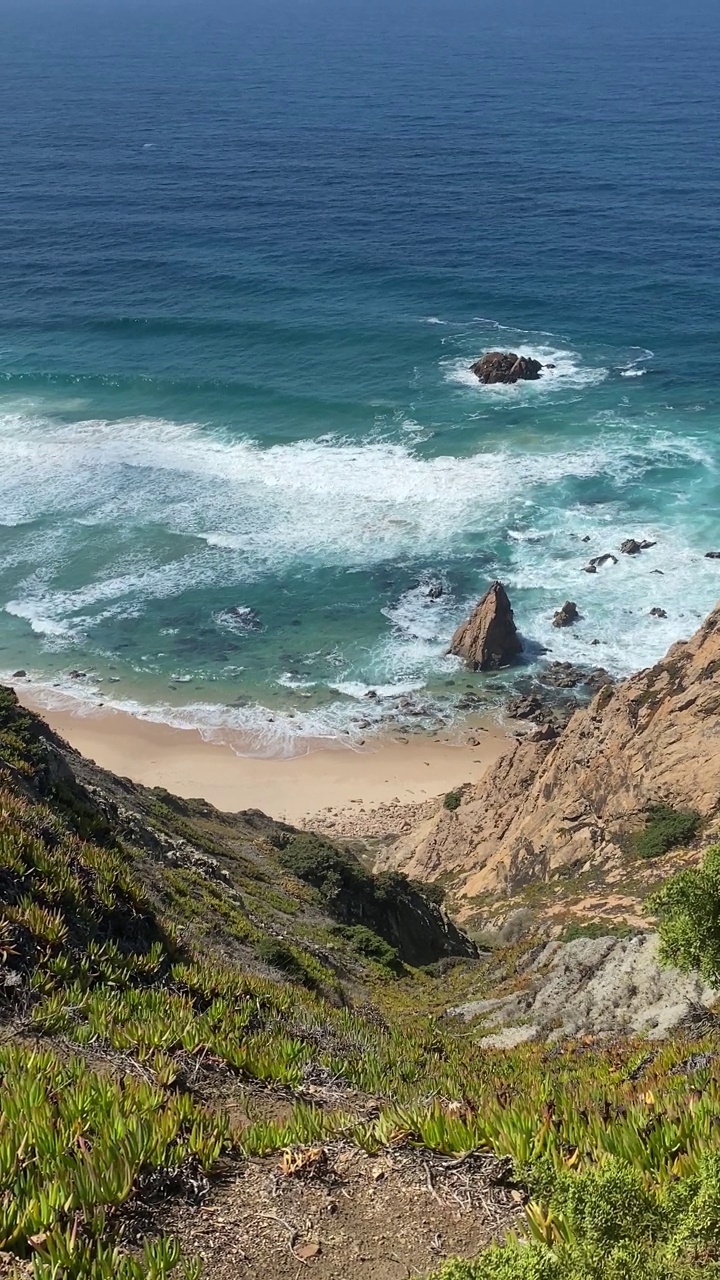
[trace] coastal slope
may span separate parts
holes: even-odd
[[[629,836],[643,826],[649,806],[662,804],[697,813],[707,822],[714,818],[720,794],[720,607],[716,607],[690,641],[673,645],[663,660],[614,686],[601,689],[587,709],[578,710],[562,733],[552,741],[539,740],[540,734],[517,742],[473,788],[464,789],[456,809],[442,808],[383,852],[381,866],[399,868],[414,876],[447,883],[466,918],[489,896],[516,894],[528,885],[543,883],[562,872],[564,876],[603,869],[609,882],[624,880],[622,862]]]

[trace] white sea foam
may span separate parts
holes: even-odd
[[[425,680],[421,678],[414,681],[380,684],[370,684],[359,681],[347,680],[328,685],[332,690],[355,700],[369,700],[368,695],[375,693],[379,699],[397,698],[422,690],[425,686]]]
[[[471,457],[420,457],[409,443],[307,441],[264,449],[247,440],[220,436],[198,426],[151,420],[83,423],[71,427],[7,419],[0,422],[0,457],[8,504],[27,519],[53,511],[59,518],[81,514],[97,525],[122,528],[147,521],[204,544],[170,562],[129,565],[128,570],[70,592],[53,594],[55,617],[126,596],[171,595],[190,586],[211,582],[231,564],[235,580],[247,581],[298,562],[359,567],[404,554],[443,555],[478,528],[491,528],[506,506],[534,485],[570,476],[588,476],[623,462],[601,447],[520,455],[503,450],[484,451]],[[225,553],[232,558],[225,566],[214,558]]]
[[[49,637],[61,637],[65,639],[71,639],[73,635],[73,629],[68,621],[52,617],[44,616],[41,606],[30,600],[26,601],[19,601],[13,600],[6,603],[4,607],[5,612],[28,622],[34,634]]]
[[[685,539],[683,520],[659,506],[658,521],[644,529],[629,525],[622,494],[651,474],[688,465],[715,467],[714,453],[703,438],[652,430],[613,411],[597,417],[586,442],[568,450],[538,438],[521,454],[491,443],[470,457],[424,457],[407,437],[402,443],[332,437],[269,448],[200,426],[149,419],[62,425],[25,412],[0,417],[0,456],[7,520],[53,520],[52,532],[19,534],[25,554],[42,568],[14,585],[4,609],[56,651],[81,642],[103,618],[134,616],[148,601],[233,582],[239,587],[266,574],[296,572],[308,565],[363,571],[387,560],[442,564],[455,557],[473,557],[507,539],[497,570],[520,600],[518,622],[528,639],[551,646],[554,656],[599,663],[620,674],[661,655],[669,642],[693,631],[700,613],[713,604],[720,585],[720,570]],[[420,690],[429,678],[453,669],[445,655],[451,631],[475,599],[455,600],[446,581],[442,597],[432,600],[424,581],[384,607],[388,630],[380,635],[360,674],[336,654],[336,698],[326,706],[281,715],[260,707],[223,709],[201,702],[179,711],[163,704],[139,710],[147,718],[187,724],[207,734],[233,734],[263,751],[298,750],[303,740],[353,736],[353,714],[379,725],[393,697]],[[94,542],[97,530],[111,529],[118,542],[118,561],[74,588],[60,587],[58,568],[70,563],[79,538]],[[592,576],[581,573],[587,558],[617,548],[623,536],[658,538],[659,548]],[[145,552],[124,553],[123,532],[147,526],[177,540],[175,558],[154,559],[150,535]],[[550,627],[551,611],[569,597],[576,599],[587,620],[564,633]],[[578,483],[597,476],[617,498],[599,504],[565,496],[589,489]],[[286,672],[277,681],[303,698],[312,684]],[[667,609],[667,621],[648,617],[653,605]],[[384,697],[365,700],[367,689],[388,690]],[[708,546],[714,540],[708,512]]]
[[[165,702],[145,704],[135,699],[112,696],[108,689],[89,680],[79,688],[76,680],[58,680],[53,685],[35,679],[31,670],[33,698],[46,710],[59,710],[83,717],[100,715],[112,710],[123,712],[147,722],[197,732],[203,740],[229,746],[238,756],[261,757],[295,756],[320,747],[342,746],[352,749],[360,749],[369,732],[382,729],[386,713],[379,698],[363,700],[361,716],[356,698],[343,696],[323,707],[299,711],[276,711],[257,703],[241,707],[234,707],[206,702],[190,702],[181,708]],[[12,684],[12,672],[0,672],[0,681]]]
[[[315,688],[317,683],[316,681],[302,678],[294,675],[292,673],[286,672],[277,678],[276,683],[283,687],[293,690],[305,690]]]
[[[645,369],[630,368],[621,371],[621,376],[625,378],[635,378],[644,376],[648,371]]]

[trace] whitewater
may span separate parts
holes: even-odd
[[[24,669],[38,696],[85,711],[112,706],[228,741],[238,750],[272,756],[330,742],[359,747],[384,730],[461,729],[468,691],[479,697],[476,710],[499,716],[518,679],[557,659],[622,675],[657,660],[674,641],[689,636],[720,595],[718,500],[720,398],[715,377],[719,262],[714,241],[720,178],[709,129],[718,95],[708,14],[699,35],[654,12],[650,27],[635,10],[568,24],[562,0],[553,0],[529,42],[511,35],[531,14],[516,0],[501,14],[453,0],[447,13],[428,5],[409,22],[397,3],[370,22],[352,6],[277,7],[185,6],[171,46],[162,6],[152,0],[139,30],[111,3],[100,17],[51,6],[40,25],[17,7],[0,16],[0,102],[16,123],[0,139],[6,193],[0,299],[0,679]],[[452,632],[496,576],[506,584],[527,650],[523,667],[497,677],[469,677],[446,652]],[[537,383],[482,388],[469,366],[488,349],[512,350],[554,365]],[[567,598],[577,602],[582,622],[561,632],[551,618]],[[618,553],[628,536],[656,544],[637,558]],[[591,556],[618,555],[594,575],[582,571]]]

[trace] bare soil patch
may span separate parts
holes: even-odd
[[[517,1223],[522,1211],[522,1193],[508,1185],[509,1165],[491,1156],[472,1156],[458,1162],[407,1149],[395,1149],[373,1156],[343,1144],[303,1149],[272,1157],[251,1160],[229,1172],[200,1205],[174,1204],[149,1209],[144,1222],[141,1205],[129,1224],[130,1231],[162,1230],[178,1237],[186,1253],[204,1259],[204,1280],[301,1280],[335,1280],[343,1275],[358,1280],[400,1280],[428,1273],[449,1256],[473,1256],[494,1239],[501,1239]]]

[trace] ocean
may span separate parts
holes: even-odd
[[[579,0],[417,0],[293,0],[4,0],[0,13],[0,286],[0,679],[24,668],[44,697],[115,706],[233,742],[237,750],[278,755],[330,740],[364,742],[389,724],[458,725],[467,684],[499,708],[516,675],[468,677],[446,653],[452,631],[496,576],[506,584],[532,665],[550,659],[605,667],[617,676],[657,660],[673,641],[689,636],[720,595],[719,527],[720,405],[720,148],[720,6],[704,1],[591,5]],[[468,367],[485,350],[498,347],[535,355],[557,366],[537,383],[483,388]],[[581,566],[632,536],[657,544],[589,576]],[[552,614],[567,598],[577,602],[583,621],[561,632],[551,627]]]

